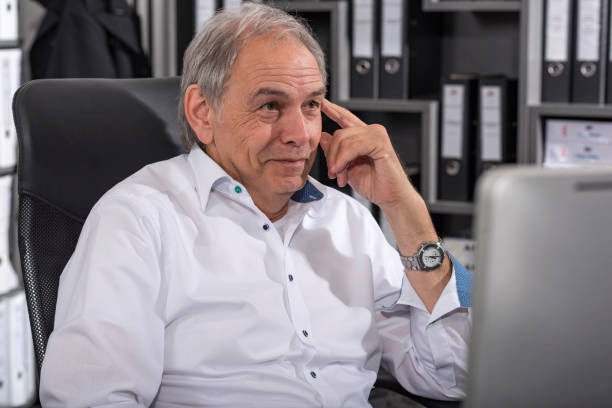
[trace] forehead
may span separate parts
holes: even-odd
[[[235,63],[231,70],[230,81],[234,80],[245,90],[252,90],[261,86],[282,86],[316,88],[322,87],[322,79],[317,62],[313,54],[298,40],[289,34],[277,39],[276,34],[272,33],[264,36],[255,37],[249,40],[239,53]]]

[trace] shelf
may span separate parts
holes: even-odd
[[[21,46],[20,41],[18,40],[8,41],[4,40],[0,40],[0,49],[20,48]]]
[[[473,215],[474,211],[474,204],[471,202],[440,201],[439,201],[435,201],[437,202],[428,203],[428,207],[431,213],[443,213],[450,214],[469,215]]]
[[[516,0],[512,1],[506,0],[493,1],[493,0],[486,1],[474,0],[423,0],[423,10],[426,11],[436,12],[459,11],[497,12],[504,12],[519,11],[521,7],[520,1]]]
[[[538,116],[554,116],[596,118],[612,118],[612,105],[586,104],[570,103],[546,103],[544,104],[529,106],[529,110],[534,114]]]
[[[10,167],[0,168],[0,177],[1,177],[14,174],[16,170],[16,166],[12,166]]]
[[[357,98],[353,98],[348,100],[343,100],[336,102],[338,104],[350,110],[376,112],[412,112],[416,113],[429,112],[432,108],[432,103],[437,105],[437,101],[427,100],[405,100]]]

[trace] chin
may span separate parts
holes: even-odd
[[[307,177],[286,177],[284,178],[275,180],[272,186],[271,190],[278,194],[292,194],[301,189],[305,185]]]

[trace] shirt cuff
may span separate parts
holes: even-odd
[[[449,256],[453,267],[451,277],[442,292],[429,318],[429,323],[433,322],[456,309],[464,307],[471,307],[472,287],[472,276],[468,270],[462,265],[449,253]],[[405,305],[428,311],[404,274],[402,282],[402,286],[399,298],[395,304]]]

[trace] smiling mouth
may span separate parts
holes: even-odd
[[[301,159],[288,159],[280,158],[278,159],[272,159],[272,161],[284,163],[305,163],[307,159],[299,158]]]
[[[307,160],[308,159],[272,159],[271,161],[276,163],[282,166],[290,168],[302,168],[305,164]]]

